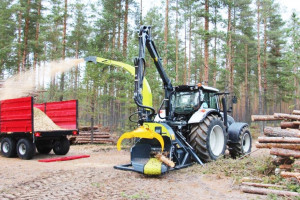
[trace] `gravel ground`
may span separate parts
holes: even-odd
[[[148,177],[137,173],[112,169],[114,165],[130,163],[130,156],[128,151],[117,152],[114,147],[95,145],[76,145],[71,147],[68,156],[72,155],[87,154],[91,157],[76,160],[47,163],[38,162],[39,159],[57,157],[52,151],[49,155],[41,155],[37,153],[33,160],[21,160],[18,158],[6,158],[0,155],[0,199],[95,199],[194,199],[256,199],[265,198],[260,196],[242,193],[239,189],[239,186],[235,184],[231,178],[215,175],[199,174],[195,172],[194,168],[199,167],[195,165],[191,167],[177,171],[174,171],[158,177]]]

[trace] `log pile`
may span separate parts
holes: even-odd
[[[295,182],[300,183],[300,132],[299,128],[300,122],[300,110],[294,110],[292,114],[276,113],[273,115],[252,115],[251,117],[252,121],[281,121],[280,127],[266,127],[264,130],[264,137],[258,137],[258,142],[256,145],[257,148],[265,148],[270,149],[270,155],[274,156],[273,164],[277,166],[275,172],[280,173],[281,178],[287,178],[291,179]],[[251,183],[242,183],[242,190],[247,193],[264,194],[264,195],[271,194],[276,194],[281,196],[298,197],[300,196],[300,193],[291,192],[283,190],[282,186],[274,185],[270,185]],[[270,189],[267,187],[277,188],[279,189]]]
[[[94,126],[93,128],[85,126],[79,128],[79,135],[73,136],[75,135],[70,136],[69,139],[72,144],[92,144],[90,143],[97,144],[115,144],[116,142],[116,140],[111,131],[108,127],[102,127]],[[92,128],[93,130],[93,136],[92,133]]]

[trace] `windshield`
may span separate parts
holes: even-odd
[[[200,95],[199,91],[190,91],[186,92],[177,92],[173,94],[171,101],[173,113],[174,112],[178,114],[188,114],[199,109],[200,102],[199,93]]]

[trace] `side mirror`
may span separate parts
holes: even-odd
[[[237,97],[235,96],[233,96],[232,101],[233,104],[236,104],[237,102]]]

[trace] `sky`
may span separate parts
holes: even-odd
[[[288,20],[291,16],[292,12],[295,12],[299,18],[300,14],[300,0],[275,0],[281,5],[281,9],[282,17],[285,21]]]

